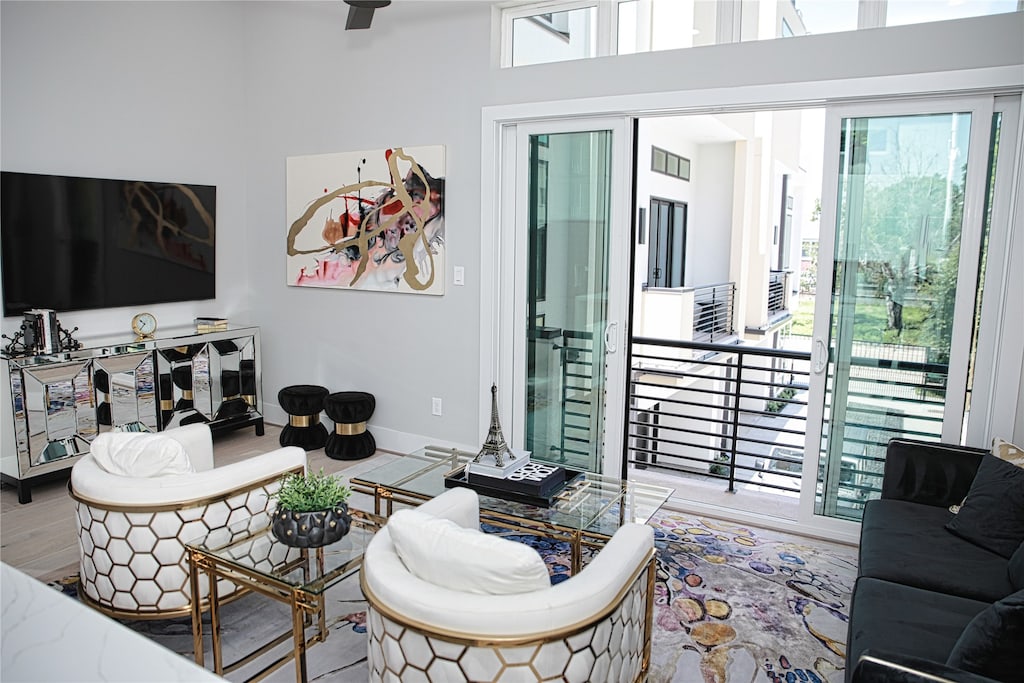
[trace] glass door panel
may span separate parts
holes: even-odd
[[[818,281],[834,283],[826,311],[816,319],[827,320],[827,329],[815,334],[815,365],[822,408],[819,467],[815,484],[814,514],[859,520],[864,502],[880,490],[886,444],[891,438],[904,437],[938,441],[959,433],[963,418],[963,396],[980,246],[980,207],[983,203],[986,155],[978,153],[978,143],[988,144],[989,119],[966,106],[965,111],[840,118],[838,180],[835,201],[834,259],[829,276]]]
[[[605,408],[606,361],[606,332],[609,328],[608,296],[611,217],[612,130],[529,135],[528,274],[527,278],[525,447],[537,459],[591,471],[600,471]]]

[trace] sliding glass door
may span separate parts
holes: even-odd
[[[806,454],[819,453],[817,469],[806,468],[802,501],[818,515],[859,520],[865,500],[876,496],[881,484],[886,443],[896,437],[959,442],[963,428],[987,201],[993,174],[999,116],[993,118],[993,98],[973,98],[940,103],[837,107],[830,110],[826,128],[826,161],[822,225],[834,228],[821,232],[821,254],[834,254],[834,258],[820,258],[818,283],[832,283],[831,291],[818,289],[812,357],[811,406]]]
[[[616,468],[620,454],[625,380],[623,344],[628,274],[628,223],[624,217],[629,198],[625,151],[626,127],[624,120],[521,124],[515,127],[516,177],[514,238],[506,243],[514,253],[515,270],[508,329],[514,343],[510,366],[513,391],[513,443],[531,451],[533,458],[577,469],[602,471],[611,464]]]

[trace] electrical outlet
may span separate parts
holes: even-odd
[[[436,416],[442,416],[442,399],[439,397],[432,397],[432,414]]]

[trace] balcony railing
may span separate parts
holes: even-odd
[[[806,438],[810,353],[732,344],[716,344],[633,337],[626,458],[631,466],[726,482],[727,492],[747,488],[793,495],[799,494]],[[829,515],[858,518],[864,502],[880,493],[886,443],[897,436],[939,441],[948,366],[929,361],[926,347],[855,342],[843,399],[842,421],[832,412],[833,395],[826,396],[823,432],[843,441],[834,472],[828,473],[824,457],[818,472],[818,509],[822,508],[822,482],[828,482],[833,492]],[[829,375],[828,387],[836,386],[835,376]],[[812,453],[811,463],[819,463],[818,453]]]
[[[650,466],[726,480],[728,492],[745,483],[791,492],[799,492],[803,457],[810,353],[728,344],[717,344],[634,338],[630,393],[630,412],[626,456],[632,466]]]
[[[735,292],[736,288],[733,282],[720,283],[693,288],[693,340],[699,341],[713,342],[734,335],[733,327]]]
[[[771,271],[769,277],[769,289],[767,310],[767,314],[769,319],[773,317],[789,310],[789,277],[790,273],[787,271]]]

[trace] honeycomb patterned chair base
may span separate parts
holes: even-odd
[[[638,524],[624,524],[582,572],[556,585],[530,592],[495,595],[464,592],[427,582],[409,571],[399,556],[386,525],[371,541],[364,556],[361,581],[368,604],[367,626],[370,681],[540,681],[636,683],[645,679],[650,662],[655,561],[652,528]],[[472,490],[453,488],[417,509],[468,528],[479,527],[478,499]]]
[[[205,423],[160,432],[180,443],[194,472],[141,477],[110,473],[91,452],[73,465],[69,490],[75,503],[80,555],[80,596],[87,603],[112,617],[129,619],[166,618],[190,615],[192,599],[185,543],[268,510],[269,497],[285,473],[305,471],[306,454],[301,448],[283,448],[214,469],[211,432]],[[226,580],[218,583],[218,598],[232,598],[239,588]]]
[[[328,435],[327,430],[320,420],[320,414],[324,408],[324,400],[329,393],[325,387],[317,385],[293,385],[282,388],[278,393],[279,406],[289,415],[289,424],[283,427],[279,437],[280,446],[297,446],[309,451],[324,448]]]
[[[375,397],[367,392],[349,391],[332,393],[324,399],[324,411],[335,424],[334,432],[328,435],[324,451],[329,458],[341,460],[353,460],[362,459],[373,455],[376,449],[375,438],[367,429],[366,423],[372,416],[375,409]]]

